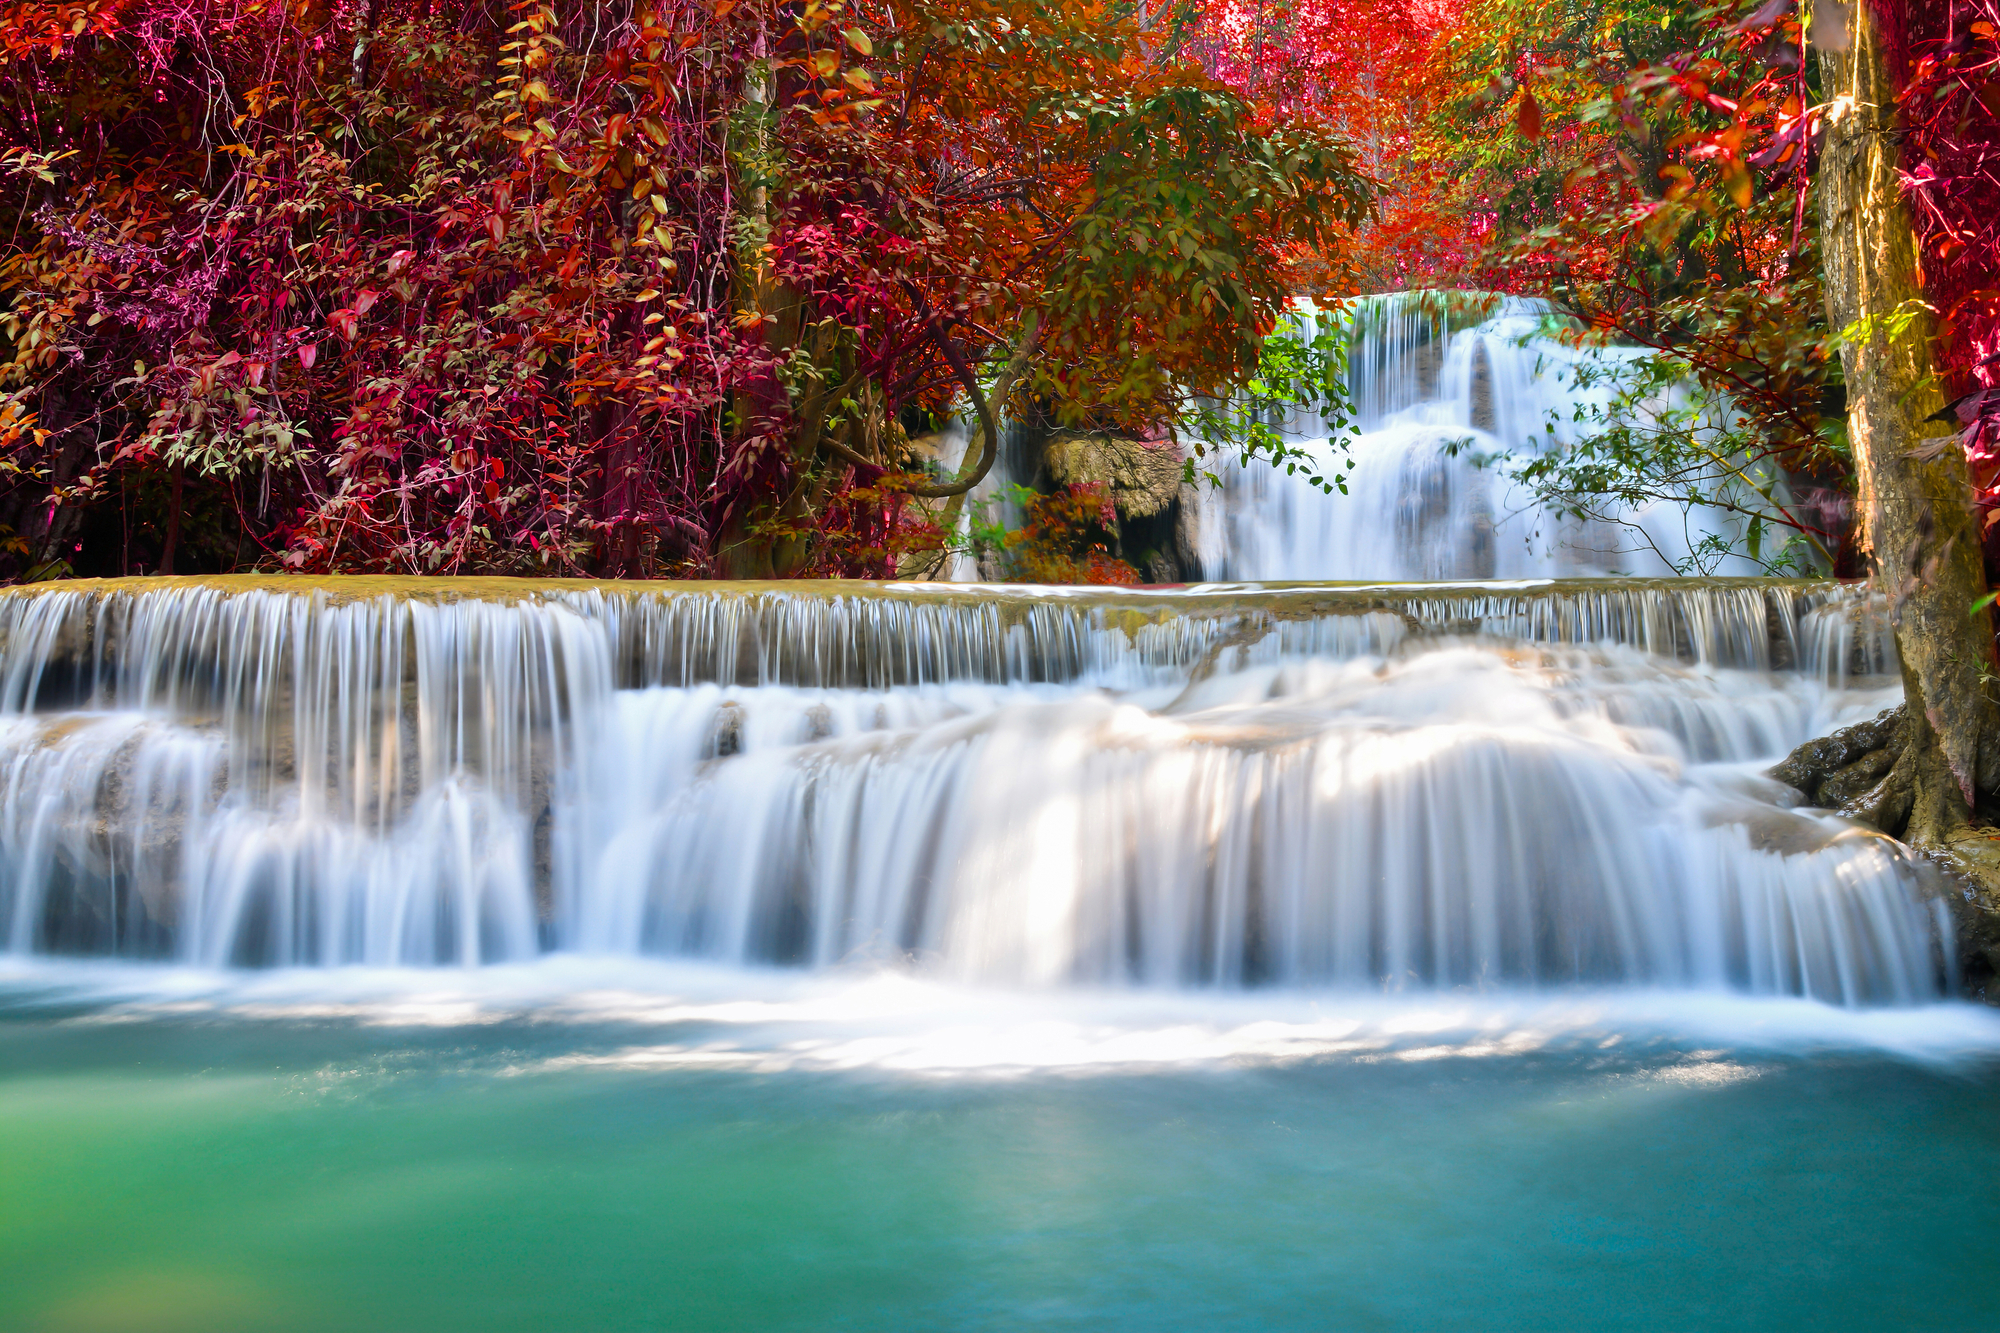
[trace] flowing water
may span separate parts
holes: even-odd
[[[32,593],[0,601],[7,665],[0,728],[0,914],[12,952],[97,952],[210,966],[468,965],[525,960],[548,950],[822,967],[860,956],[907,959],[926,974],[979,984],[1324,985],[1377,988],[1625,983],[1807,995],[1847,1004],[1916,1002],[1948,986],[1949,920],[1895,847],[1824,815],[1796,812],[1757,770],[1808,738],[1894,703],[1894,679],[1850,670],[1885,665],[1867,605],[1839,585],[1604,585],[1106,594],[531,590],[506,601],[334,596],[225,585]]]
[[[1809,809],[1760,773],[1794,744],[1897,703],[1894,650],[1865,592],[1831,583],[1699,580],[1101,590],[240,579],[43,586],[0,598],[0,1329],[148,1329],[1937,1328],[1984,1314],[2000,1214],[1983,1184],[2000,1164],[1999,1019],[1956,996],[1949,888],[1881,837]]]
[[[1326,423],[1306,413],[1288,424],[1296,444],[1313,458],[1323,476],[1345,475],[1346,493],[1327,494],[1312,485],[1307,472],[1256,462],[1221,467],[1221,489],[1198,492],[1197,561],[1206,577],[1253,580],[1360,579],[1504,579],[1614,575],[1660,576],[1697,570],[1726,576],[1764,572],[1745,552],[1745,519],[1736,513],[1660,500],[1609,509],[1589,523],[1544,509],[1514,474],[1521,463],[1577,440],[1620,395],[1623,373],[1642,353],[1636,349],[1576,347],[1549,333],[1547,303],[1521,298],[1450,301],[1443,292],[1364,298],[1340,317],[1352,332],[1349,368],[1352,428],[1329,440]],[[1633,410],[1716,421],[1681,392],[1671,401],[1648,399]],[[1789,499],[1783,476],[1764,478],[1777,502]],[[1745,490],[1737,503],[1764,504]]]

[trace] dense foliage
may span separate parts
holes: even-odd
[[[1819,0],[1817,15],[1786,0],[1722,0],[1702,6],[1581,0],[1472,0],[1433,47],[1434,109],[1419,122],[1414,151],[1436,165],[1428,208],[1465,214],[1489,244],[1476,254],[1441,253],[1432,277],[1543,296],[1584,325],[1574,336],[1648,348],[1575,450],[1532,458],[1524,473],[1549,502],[1590,514],[1656,498],[1737,508],[1750,515],[1748,552],[1776,570],[1830,562],[1843,573],[1863,572],[1850,521],[1852,483],[1837,343],[1861,331],[1825,326],[1811,190],[1825,119],[1843,112],[1820,95],[1818,45],[1839,37],[1844,11],[1836,0]],[[1901,44],[1906,177],[1933,301],[1947,317],[1939,359],[1963,393],[1990,379],[2000,190],[1989,164],[1995,129],[1995,17],[1988,2],[1880,0],[1877,16]],[[1965,410],[1972,460],[1991,500],[1999,413],[2000,396]],[[1685,377],[1699,387],[1694,394],[1667,392]]]
[[[15,0],[0,4],[0,206],[9,227],[0,272],[0,577],[248,567],[747,576],[916,572],[939,567],[968,491],[991,467],[999,413],[1239,449],[1299,467],[1259,404],[1303,396],[1338,417],[1344,348],[1323,327],[1278,328],[1292,295],[1464,285],[1548,297],[1574,336],[1645,348],[1577,449],[1534,457],[1523,474],[1552,502],[1587,514],[1657,497],[1743,508],[1771,566],[1830,559],[1853,572],[1837,330],[1824,325],[1810,191],[1823,118],[1812,15],[1783,0],[1175,0],[1137,7],[1086,0],[643,0],[442,6],[431,0]],[[2000,15],[1993,0],[1877,0],[1901,60],[1907,181],[1958,414],[1986,502],[2000,483],[2000,347],[2000,206],[1990,160],[2000,102]],[[1056,496],[1036,531],[1076,530],[1070,565],[1089,557],[1088,500]],[[950,414],[974,425],[962,458],[931,429]]]
[[[951,505],[991,463],[992,430],[950,478],[908,438],[948,408],[991,422],[988,387],[1079,423],[1158,422],[1248,379],[1303,261],[1337,256],[1372,187],[1326,119],[1246,97],[1149,33],[1134,13],[1071,0],[942,0],[914,5],[663,0],[444,7],[430,1],[24,0],[0,6],[6,312],[0,519],[12,574],[238,567],[612,573],[889,573],[938,552]]]
[[[1913,207],[1926,289],[1940,318],[1940,362],[1948,376],[1947,392],[1959,399],[1955,422],[1964,426],[1963,439],[1984,519],[1990,566],[2000,566],[1995,514],[2000,514],[2000,395],[1985,392],[2000,384],[2000,202],[2000,5],[1991,0],[1949,0],[1943,4],[1886,6],[1883,12],[1899,65],[1901,119],[1906,126],[1904,187]]]

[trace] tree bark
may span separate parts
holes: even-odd
[[[1936,322],[1919,286],[1915,233],[1898,185],[1894,89],[1877,26],[1865,2],[1847,6],[1846,39],[1822,43],[1822,75],[1830,106],[1817,194],[1828,314],[1832,328],[1847,331],[1841,345],[1862,538],[1892,608],[1910,716],[1898,775],[1911,797],[1903,837],[1914,846],[1936,850],[1961,836],[1981,793],[2000,787],[2000,714],[1988,694],[1994,647],[1990,613],[1972,609],[1986,591],[1966,461],[1948,427],[1925,422],[1945,401],[1930,357]]]
[[[159,565],[157,573],[170,576],[175,573],[175,563],[180,530],[184,479],[184,466],[174,464],[169,471],[170,476],[166,523]]]

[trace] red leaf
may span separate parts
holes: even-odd
[[[303,368],[310,370],[316,362],[317,352],[316,344],[307,343],[300,346],[297,351],[298,358]]]
[[[1524,137],[1533,142],[1541,137],[1543,125],[1542,111],[1531,90],[1524,85],[1522,89],[1522,96],[1517,112],[1517,126]]]

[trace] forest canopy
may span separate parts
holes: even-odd
[[[1797,482],[1774,521],[1854,571],[1838,330],[1826,324],[1812,183],[1830,109],[1812,57],[1822,19],[1782,0],[1687,5],[1576,0],[1312,0],[1142,5],[1016,0],[442,4],[434,0],[89,0],[0,4],[0,201],[9,234],[0,262],[0,577],[264,569],[635,576],[884,576],[935,571],[993,457],[1003,414],[1144,439],[1169,437],[1194,408],[1255,386],[1292,299],[1416,287],[1477,288],[1544,297],[1582,333],[1648,348],[1740,409],[1725,466],[1766,459]],[[1996,213],[1985,155],[2000,104],[1994,0],[1884,1],[1924,275],[1952,397],[1981,388],[1994,347]],[[1577,508],[1713,486],[1716,448],[1610,430],[1533,477],[1552,502]],[[1975,405],[1965,437],[1984,503],[1995,494],[1990,420]],[[1047,507],[1054,529],[1088,527],[1088,495]],[[1049,564],[1045,577],[1119,576],[1095,558]],[[940,446],[951,418],[970,425],[962,456]]]

